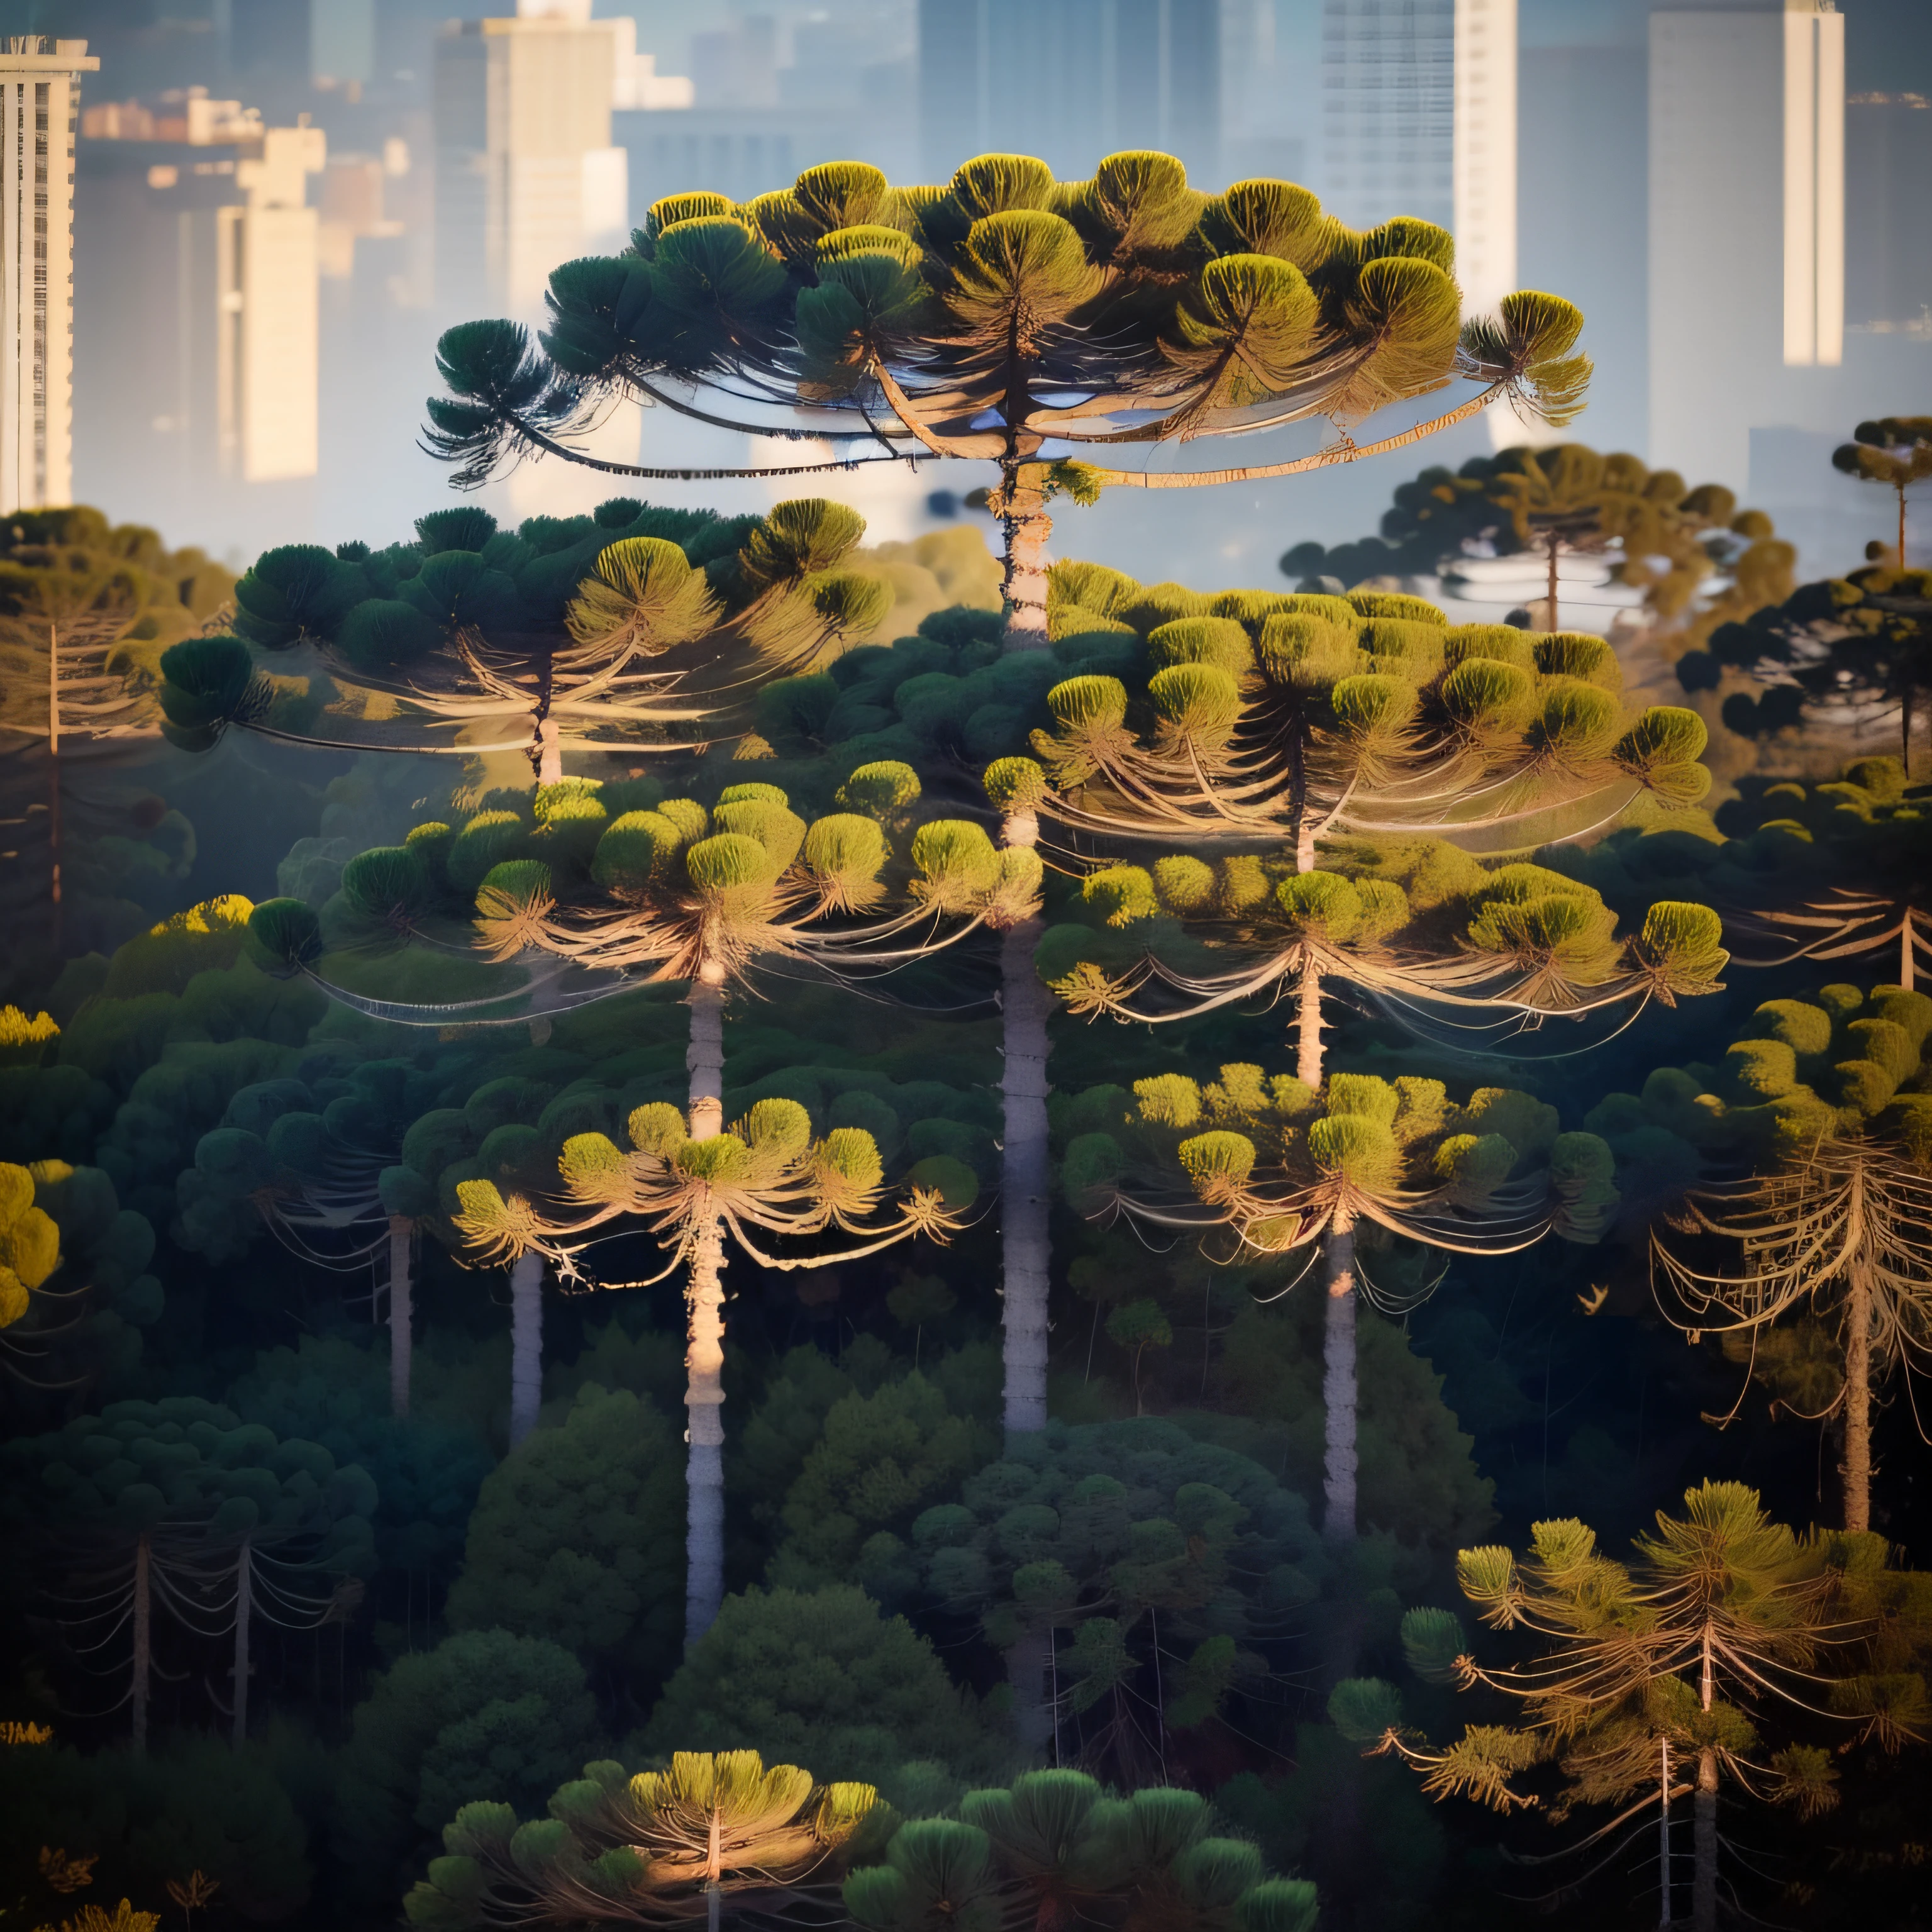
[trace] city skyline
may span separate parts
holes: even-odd
[[[320,435],[316,484],[300,501],[259,498],[262,530],[284,517],[333,542],[372,513],[396,515],[434,476],[394,422],[419,410],[437,329],[485,312],[538,319],[548,269],[572,254],[614,248],[657,196],[704,185],[743,198],[830,158],[871,159],[898,180],[936,171],[946,154],[1012,144],[1050,126],[1056,171],[1070,175],[1149,120],[1207,186],[1258,172],[1303,179],[1357,226],[1408,212],[1451,227],[1472,309],[1522,282],[1576,296],[1598,369],[1590,407],[1569,434],[1754,490],[1856,508],[1839,478],[1804,479],[1796,453],[1884,408],[1932,359],[1873,202],[1910,232],[1915,115],[1910,95],[1855,92],[1864,8],[1794,15],[1769,4],[1668,9],[1610,0],[1553,9],[1550,0],[1042,0],[1026,24],[1057,45],[1100,50],[1070,78],[1044,59],[1013,88],[948,86],[1011,29],[998,0],[961,8],[865,0],[846,6],[525,6],[508,31],[430,27],[417,44],[424,70],[406,86],[380,70],[428,13],[398,0],[369,12],[370,77],[322,73],[363,30],[331,8],[264,0],[231,14],[227,56],[246,82],[207,69],[205,94],[328,129],[332,165],[308,178],[308,200],[321,214]],[[1733,38],[1759,16],[1781,40],[1795,18],[1843,37],[1844,79],[1824,82],[1850,132],[1813,143],[1812,205],[1829,229],[1834,186],[1816,158],[1843,151],[1846,209],[1835,242],[1812,220],[1806,273],[1785,275],[1796,190],[1780,200],[1775,237],[1751,245],[1776,284],[1748,322],[1726,326],[1724,354],[1742,356],[1768,301],[1778,320],[1778,350],[1726,404],[1687,410],[1669,369],[1676,305],[1655,295],[1676,278],[1666,181],[1674,167],[1696,207],[1700,161],[1655,159],[1670,127],[1666,76],[1651,71],[1652,20],[1694,12]],[[594,28],[592,106],[560,152],[540,155],[502,134],[452,139],[454,92],[435,84],[495,42],[531,47]],[[100,463],[92,420],[118,386],[87,383],[87,357],[158,356],[120,316],[108,330],[82,327],[79,493],[125,496],[129,514],[172,515],[181,471]],[[1274,513],[1330,542],[1336,518],[1372,528],[1383,484],[1362,471]],[[648,429],[674,462],[707,460],[712,439],[657,412]],[[1430,453],[1450,464],[1523,432],[1501,416],[1474,442],[1438,439]],[[387,448],[374,485],[340,466],[380,435]],[[88,79],[90,106],[130,100],[112,68]],[[1783,340],[1808,313],[1812,360],[1787,361]],[[92,260],[87,208],[79,230],[83,282],[112,284]],[[606,423],[607,453],[626,460],[634,423]],[[518,482],[519,501],[551,488],[542,465]],[[1280,530],[1241,540],[1260,569]],[[1189,512],[1169,517],[1184,553]],[[298,86],[273,58],[304,68]]]

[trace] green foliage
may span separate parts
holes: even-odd
[[[952,1685],[931,1646],[901,1617],[886,1618],[859,1589],[844,1585],[803,1594],[785,1589],[751,1591],[727,1598],[717,1620],[671,1676],[645,1734],[653,1750],[759,1748],[776,1758],[814,1764],[824,1775],[884,1778],[891,1768],[914,1760],[936,1760],[968,1776],[992,1766],[998,1754],[973,1705]]]
[[[620,1663],[634,1682],[646,1683],[674,1651],[681,1623],[684,1496],[680,1460],[671,1430],[656,1408],[629,1391],[608,1391],[591,1383],[580,1388],[561,1428],[540,1430],[484,1479],[469,1524],[464,1568],[451,1587],[445,1613],[452,1630],[503,1630],[564,1646],[592,1664]]]
[[[556,1643],[498,1630],[476,1630],[448,1636],[434,1650],[398,1659],[355,1712],[352,1732],[338,1762],[330,1842],[346,1894],[386,1909],[400,1892],[424,1843],[465,1804],[488,1798],[532,1810],[594,1750],[598,1718],[580,1663]]]
[[[942,1392],[916,1372],[867,1395],[853,1392],[834,1403],[782,1508],[784,1535],[772,1558],[767,1576],[772,1585],[806,1592],[860,1574],[874,1594],[890,1603],[903,1595],[909,1580],[892,1574],[903,1566],[903,1539],[920,1511],[956,1492],[959,1484],[992,1456],[995,1440],[990,1429],[973,1418],[952,1414]]]

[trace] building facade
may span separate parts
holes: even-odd
[[[560,0],[554,10],[526,0],[518,17],[452,22],[437,41],[434,78],[436,304],[447,314],[474,315],[494,310],[530,320],[540,314],[549,273],[565,260],[622,247],[628,238],[628,156],[611,140],[612,111],[622,82],[636,85],[632,73],[619,74],[617,40],[608,22],[590,20],[589,0]]]
[[[1649,20],[1648,301],[1650,448],[1652,458],[1687,474],[1742,488],[1748,478],[1751,429],[1774,424],[1816,430],[1832,426],[1841,389],[1833,376],[1844,348],[1844,19],[1823,0],[1789,0],[1756,9],[1657,12]]]
[[[11,38],[0,50],[0,325],[6,332],[0,351],[0,513],[71,502],[74,302],[73,220],[74,160],[82,75],[99,68],[82,41],[29,37]]]

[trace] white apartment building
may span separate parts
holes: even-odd
[[[0,350],[0,514],[72,500],[73,265],[72,215],[74,153],[82,74],[98,70],[98,59],[87,57],[86,40],[10,38],[0,50],[0,326],[6,332]]]
[[[656,80],[640,70],[632,20],[591,21],[589,0],[520,0],[518,16],[451,24],[437,42],[435,77],[437,306],[452,317],[496,312],[530,320],[540,315],[549,273],[564,260],[623,246],[628,232],[628,154],[610,141],[613,106]]]
[[[327,158],[324,130],[307,126],[266,130],[258,154],[237,160],[235,184],[244,200],[216,210],[216,428],[218,470],[223,478],[252,484],[314,476],[320,466],[319,213],[306,205],[307,176],[322,172]]]

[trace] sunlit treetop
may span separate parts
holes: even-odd
[[[568,263],[554,273],[541,350],[509,322],[470,322],[443,337],[438,362],[451,394],[430,402],[429,445],[475,484],[517,454],[562,449],[611,393],[627,393],[730,427],[768,431],[774,410],[810,409],[835,435],[872,443],[882,458],[918,452],[995,460],[1006,467],[1078,447],[1172,442],[1322,417],[1345,425],[1461,377],[1483,386],[1463,413],[1506,393],[1530,413],[1560,423],[1579,410],[1590,364],[1574,350],[1582,318],[1569,302],[1530,291],[1505,297],[1499,317],[1464,320],[1448,233],[1408,217],[1358,232],[1326,214],[1309,190],[1283,181],[1248,180],[1213,196],[1189,187],[1181,163],[1163,154],[1129,151],[1103,158],[1090,180],[1060,182],[1036,158],[982,154],[943,184],[896,187],[867,164],[828,163],[745,203],[712,192],[677,194],[655,202],[625,254]],[[1148,479],[1102,470],[1066,487]],[[700,411],[680,394],[703,386],[723,404]]]

